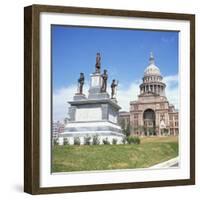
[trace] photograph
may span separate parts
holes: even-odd
[[[51,24],[51,148],[51,173],[70,172],[89,172],[93,171],[149,169],[176,168],[180,167],[179,138],[181,134],[179,130],[179,107],[180,103],[179,93],[179,31],[165,30],[118,28],[62,25],[56,24]]]

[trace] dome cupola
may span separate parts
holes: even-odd
[[[147,67],[144,72],[143,82],[140,86],[140,94],[143,95],[147,95],[151,94],[156,95],[165,96],[165,87],[166,87],[165,83],[162,82],[162,78],[163,79],[161,75],[160,70],[155,64],[154,56],[153,55],[151,51],[149,60],[149,64]]]
[[[155,60],[153,56],[153,54],[151,51],[149,61],[149,65],[147,67],[144,72],[144,76],[149,76],[156,75],[160,76],[161,75],[160,72],[159,68],[155,65]]]

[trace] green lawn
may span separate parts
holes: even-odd
[[[177,137],[146,137],[141,139],[141,144],[137,145],[136,144],[116,145],[108,145],[74,146],[57,146],[53,147],[52,162],[52,172],[61,172],[78,171],[99,170],[122,169],[145,168],[165,161],[178,156],[178,141]]]

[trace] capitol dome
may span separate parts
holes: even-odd
[[[152,53],[151,52],[149,60],[149,64],[145,70],[144,72],[143,81],[141,85],[140,86],[140,94],[142,95],[157,94],[155,95],[165,96],[165,87],[166,87],[165,83],[162,82],[162,76],[160,72],[160,70],[155,64],[154,58]]]
[[[155,65],[155,61],[152,53],[151,52],[149,60],[149,64],[147,68],[145,69],[144,74],[146,76],[156,75],[160,76],[161,75],[160,72],[159,68]]]

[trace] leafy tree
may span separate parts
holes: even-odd
[[[125,119],[122,118],[119,123],[121,127],[123,134],[126,135],[125,128],[126,128],[125,125]]]
[[[128,122],[126,127],[125,130],[125,134],[127,137],[130,136],[131,128],[130,122]]]

